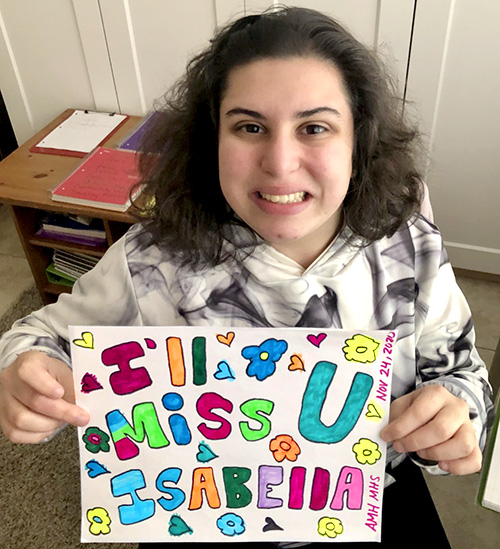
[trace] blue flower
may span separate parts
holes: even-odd
[[[220,529],[221,533],[227,536],[236,536],[242,534],[245,530],[245,523],[242,517],[236,514],[232,513],[226,513],[217,519],[217,527]]]
[[[255,376],[260,382],[274,374],[276,367],[276,363],[282,356],[288,348],[287,342],[283,340],[268,339],[259,346],[250,346],[243,348],[241,355],[245,358],[251,361],[247,368],[246,372],[249,377]]]

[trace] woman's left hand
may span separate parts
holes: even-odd
[[[482,463],[482,454],[478,444],[474,428],[469,418],[469,406],[464,400],[455,396],[442,386],[430,384],[392,401],[389,424],[382,430],[381,435],[386,442],[393,442],[394,449],[399,452],[416,452],[421,458],[437,461],[440,469],[458,475],[470,474],[480,470]]]

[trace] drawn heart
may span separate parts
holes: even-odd
[[[303,361],[301,355],[295,354],[294,353],[291,357],[291,362],[288,367],[289,370],[292,371],[298,370],[305,371],[305,369]]]
[[[81,339],[74,339],[73,342],[76,345],[85,348],[94,349],[94,340],[93,336],[91,332],[83,332],[82,335]]]
[[[219,380],[223,380],[227,379],[231,381],[235,381],[235,375],[233,371],[229,365],[226,361],[222,361],[218,363],[216,372],[214,375],[215,378]]]
[[[263,532],[271,531],[275,530],[279,530],[283,531],[283,528],[276,524],[274,520],[269,517],[266,517],[265,520],[266,524],[262,527]]]
[[[82,377],[81,384],[81,391],[87,394],[91,392],[96,390],[103,389],[103,387],[97,379],[95,375],[87,373]]]
[[[382,413],[377,405],[373,403],[369,403],[367,407],[367,411],[366,416],[368,418],[375,418],[382,419],[383,414]]]
[[[315,346],[319,348],[323,340],[327,337],[325,333],[321,333],[316,336],[312,334],[307,335],[307,340]]]
[[[109,473],[111,472],[106,469],[107,468],[95,460],[90,460],[92,461],[87,462],[85,466],[85,467],[88,472],[88,476],[91,478],[95,478],[103,474]]]
[[[192,534],[193,531],[180,516],[174,515],[170,518],[168,531],[171,535],[176,536],[180,536],[187,533]]]
[[[225,336],[221,334],[217,334],[217,340],[221,343],[225,345],[230,346],[235,336],[235,332],[228,332]]]
[[[201,442],[198,446],[198,450],[199,450],[196,456],[196,459],[200,462],[205,463],[210,461],[218,457],[212,450],[205,442]]]

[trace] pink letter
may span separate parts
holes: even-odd
[[[212,412],[212,408],[220,408],[231,414],[234,405],[229,401],[216,393],[204,393],[198,400],[196,406],[198,414],[204,419],[217,422],[220,422],[220,426],[216,428],[210,428],[204,422],[197,426],[202,435],[211,440],[218,440],[227,438],[231,432],[231,424],[226,420],[220,416]]]
[[[119,372],[113,372],[110,376],[110,384],[116,395],[124,395],[133,393],[151,385],[152,381],[146,368],[142,367],[133,369],[130,365],[131,360],[144,356],[144,352],[141,346],[138,342],[127,342],[108,348],[102,352],[102,361],[104,365],[109,366],[118,365]]]
[[[332,501],[330,507],[333,510],[343,510],[344,495],[347,491],[347,501],[346,499],[347,508],[351,510],[358,510],[362,508],[363,490],[363,476],[362,472],[359,468],[355,468],[346,466],[341,469]]]

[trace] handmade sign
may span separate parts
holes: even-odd
[[[388,421],[393,350],[397,333],[385,331],[348,332],[339,330],[181,327],[70,327],[77,403],[91,413],[90,425],[79,429],[82,487],[82,542],[134,541],[379,541],[386,447],[379,434]]]

